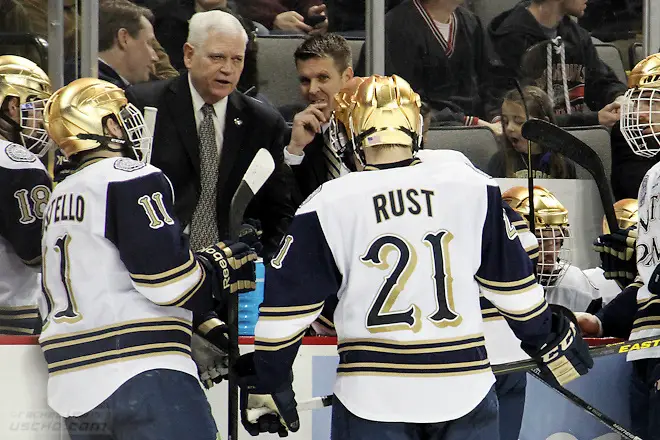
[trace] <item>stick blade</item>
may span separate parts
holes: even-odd
[[[529,141],[534,142],[556,153],[561,154],[589,172],[594,179],[598,189],[605,215],[610,231],[615,231],[619,230],[613,206],[614,200],[603,165],[602,161],[596,152],[582,141],[563,129],[545,120],[531,119],[522,126],[522,136]]]
[[[275,168],[274,159],[268,150],[261,148],[257,152],[250,165],[243,179],[250,188],[255,195],[259,190],[262,187],[273,172]]]
[[[238,239],[238,235],[243,219],[245,211],[254,196],[266,182],[275,169],[274,159],[268,150],[261,148],[256,154],[249,166],[238,188],[231,201],[229,219],[229,230],[230,238],[234,240]]]

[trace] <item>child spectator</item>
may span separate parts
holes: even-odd
[[[518,91],[512,90],[506,93],[501,110],[501,122],[504,135],[501,140],[503,148],[492,157],[488,166],[488,173],[494,177],[501,177],[528,178],[528,142],[521,134],[522,126],[527,120],[525,109],[525,104],[531,117],[555,123],[553,107],[548,95],[538,87],[528,86],[522,89],[525,99],[524,103]],[[535,178],[561,178],[572,179],[576,178],[576,172],[573,163],[558,154],[549,151],[539,144],[531,143],[532,165]]]

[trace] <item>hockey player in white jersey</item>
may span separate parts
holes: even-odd
[[[630,260],[637,262],[638,279],[627,287],[614,299],[594,316],[585,314],[579,317],[580,328],[588,335],[625,337],[629,334],[631,340],[660,335],[660,226],[660,164],[656,164],[646,174],[640,186],[638,196],[638,226],[599,237],[598,246],[606,256],[616,256],[621,258],[621,270],[628,273]],[[637,64],[629,76],[629,86],[621,112],[621,130],[633,153],[646,158],[656,157],[660,150],[660,54],[653,54]],[[660,371],[660,347],[654,347],[629,352],[627,359],[633,361],[630,388],[631,430],[642,439],[660,440],[660,401],[659,397]]]
[[[84,77],[57,91],[48,102],[45,111],[46,129],[63,153],[78,168],[55,187],[44,218],[43,253],[44,327],[39,341],[48,365],[48,402],[51,408],[64,417],[71,440],[106,439],[215,440],[217,430],[209,405],[197,379],[197,368],[191,357],[191,335],[197,326],[193,321],[193,313],[210,311],[225,301],[229,295],[254,289],[254,253],[244,244],[219,243],[193,254],[173,213],[173,196],[170,182],[160,170],[144,162],[152,145],[142,115],[128,103],[122,90],[102,80]]]
[[[47,144],[47,136],[42,126],[42,112],[34,111],[35,107],[42,108],[41,103],[52,94],[49,79],[44,71],[31,61],[17,56],[0,56],[0,283],[0,334],[28,335],[37,333],[41,326],[37,306],[40,295],[39,271],[41,259],[41,239],[42,219],[51,191],[51,180],[46,169],[38,157],[25,146],[41,154]]]
[[[566,307],[574,312],[583,312],[587,310],[594,299],[599,297],[596,287],[592,284],[582,270],[572,264],[570,244],[572,239],[567,210],[551,192],[541,186],[535,186],[534,190],[535,220],[536,224],[534,232],[538,240],[539,246],[539,254],[537,266],[537,272],[538,282],[544,287],[547,301],[551,304],[556,304]],[[506,202],[523,217],[529,216],[529,193],[526,187],[519,186],[507,190],[503,197]]]
[[[255,337],[255,353],[241,357],[236,369],[240,379],[242,424],[253,436],[266,431],[285,435],[300,428],[291,383],[291,368],[306,328],[318,317],[326,299],[337,295],[339,302],[334,315],[339,355],[331,435],[333,439],[499,439],[494,379],[485,349],[479,297],[481,293],[496,305],[549,379],[564,383],[587,372],[592,363],[585,344],[563,312],[551,313],[539,285],[534,280],[531,262],[503,210],[498,185],[455,152],[448,152],[446,164],[426,163],[413,157],[420,133],[418,96],[402,78],[373,76],[364,80],[348,97],[348,111],[338,119],[345,126],[366,169],[326,183],[301,206],[266,276],[266,288]],[[274,412],[250,421],[250,409],[269,407]],[[469,216],[455,215],[468,207],[472,208]]]
[[[591,269],[587,269],[583,271],[591,283],[596,287],[598,297],[602,302],[602,306],[606,305],[620,293],[628,285],[634,281],[636,274],[635,262],[631,260],[629,269],[624,272],[621,271],[605,273],[603,265]],[[637,225],[638,219],[638,203],[636,199],[623,199],[614,203],[613,207],[619,228],[624,230]],[[605,218],[603,218],[602,234],[610,234],[610,230],[608,226]],[[611,255],[607,255],[607,259],[610,260]]]

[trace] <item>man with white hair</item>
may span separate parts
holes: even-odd
[[[195,249],[228,236],[229,204],[246,170],[259,148],[267,148],[275,159],[276,170],[248,208],[245,217],[260,220],[262,227],[263,257],[267,259],[273,253],[284,234],[295,211],[291,203],[290,171],[283,162],[284,138],[287,133],[285,121],[274,109],[235,90],[242,72],[248,36],[239,21],[230,14],[216,10],[195,14],[190,21],[188,38],[183,48],[185,65],[189,73],[172,80],[137,85],[127,90],[127,98],[140,108],[148,105],[158,108],[151,162],[165,173],[171,181],[176,195],[175,212],[181,223],[189,228],[191,245]]]

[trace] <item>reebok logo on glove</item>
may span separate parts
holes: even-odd
[[[224,252],[212,247],[208,247],[199,252],[212,256],[213,259],[219,266],[222,270],[223,281],[222,284],[223,289],[228,289],[230,285],[230,276],[229,267],[227,261],[227,257]]]

